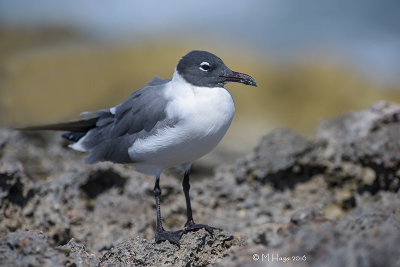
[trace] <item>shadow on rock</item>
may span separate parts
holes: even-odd
[[[79,187],[85,193],[88,198],[96,198],[100,194],[113,187],[115,187],[122,191],[126,182],[126,178],[122,177],[117,173],[109,169],[107,170],[99,170],[91,174],[86,182]]]

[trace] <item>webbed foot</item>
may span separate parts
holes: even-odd
[[[175,231],[168,231],[163,230],[156,232],[155,238],[155,242],[158,243],[162,242],[163,241],[169,241],[169,242],[178,246],[180,245],[180,240],[184,232],[183,230]]]

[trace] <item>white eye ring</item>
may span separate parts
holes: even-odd
[[[206,72],[210,69],[210,64],[207,62],[203,62],[199,64],[201,65],[200,66],[199,69],[203,71],[207,71]]]

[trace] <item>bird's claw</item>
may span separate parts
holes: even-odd
[[[214,230],[223,230],[220,228],[214,227],[207,225],[203,224],[199,224],[191,223],[185,225],[184,233],[192,232],[194,231],[198,231],[199,229],[203,229],[207,231],[212,237],[214,233]]]
[[[180,240],[184,232],[183,230],[175,231],[170,231],[160,230],[162,231],[158,231],[155,236],[155,242],[158,243],[162,242],[163,241],[169,241],[169,242],[178,246],[180,246]]]
[[[188,223],[184,226],[186,227],[182,230],[176,231],[168,231],[162,230],[157,232],[155,236],[155,241],[156,243],[160,243],[164,241],[168,241],[173,244],[177,245],[179,248],[180,244],[180,240],[184,234],[202,229],[206,230],[212,237],[214,233],[214,230],[222,230],[221,228],[213,227],[208,225],[202,224]]]

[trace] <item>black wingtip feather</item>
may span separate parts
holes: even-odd
[[[67,131],[79,133],[85,133],[96,126],[96,123],[98,119],[97,117],[93,118],[90,118],[77,121],[47,125],[35,126],[28,127],[22,128],[18,128],[15,130],[26,131],[31,131],[46,130]]]
[[[86,135],[86,132],[68,132],[63,134],[62,133],[62,137],[70,141],[74,142],[78,142],[82,137]]]

